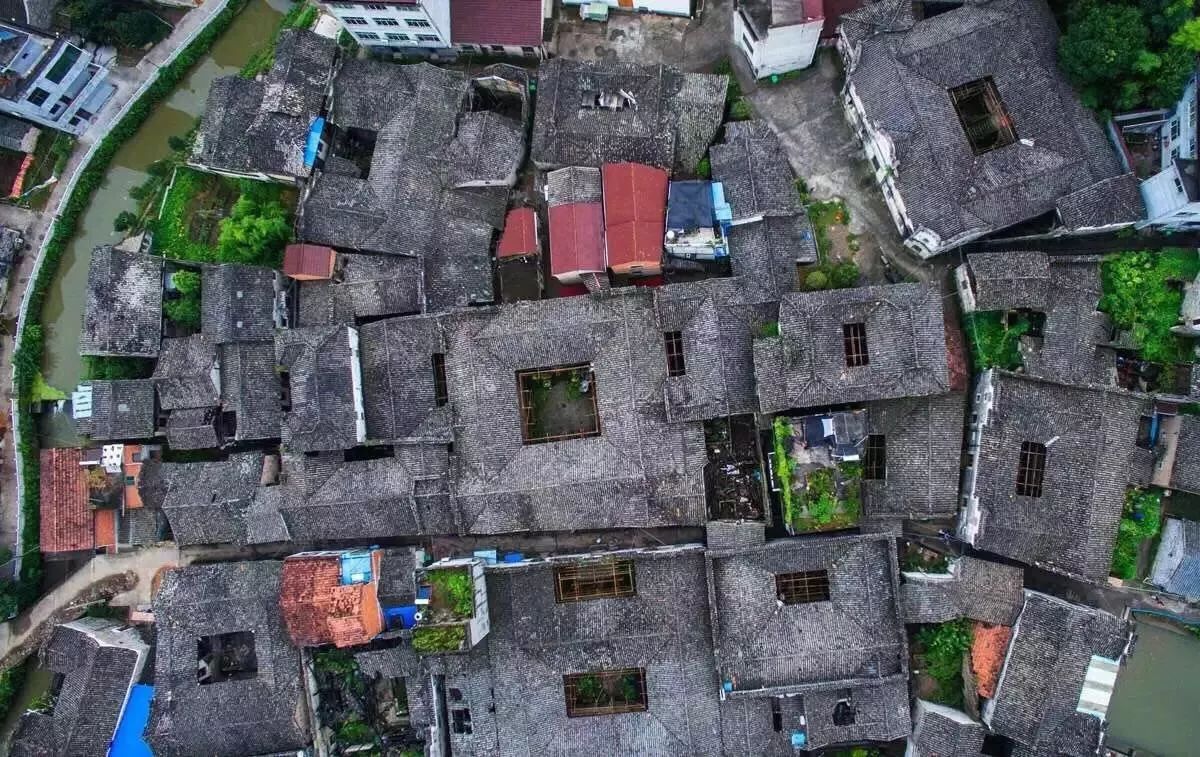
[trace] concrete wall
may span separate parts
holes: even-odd
[[[322,8],[332,15],[360,44],[375,47],[414,48],[442,49],[450,47],[450,10],[448,0],[423,0],[419,4],[408,5],[356,2],[324,2]]]
[[[812,62],[818,45],[823,24],[823,18],[791,26],[770,28],[764,38],[758,39],[740,10],[735,8],[733,12],[733,40],[736,47],[747,57],[756,78],[762,78],[808,67]]]
[[[608,5],[611,9],[642,11],[688,17],[692,16],[692,0],[627,0],[628,6],[620,0],[563,0],[563,4],[577,6],[587,2],[597,2]]]

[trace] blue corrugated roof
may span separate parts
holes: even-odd
[[[343,554],[340,561],[340,580],[343,585],[366,583],[372,582],[372,564],[370,551],[356,551]]]
[[[304,160],[306,168],[312,168],[315,163],[325,122],[323,117],[318,116],[312,122],[305,146]]]
[[[132,688],[108,752],[108,757],[153,757],[153,753],[143,736],[150,714],[151,701],[153,697],[153,686],[146,684],[136,684]]]

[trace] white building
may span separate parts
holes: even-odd
[[[1167,167],[1140,184],[1140,191],[1147,210],[1147,219],[1143,225],[1177,230],[1200,227],[1200,181],[1197,161],[1193,159],[1181,159],[1172,160]]]
[[[96,62],[94,54],[82,44],[12,25],[0,24],[0,110],[42,125],[78,135],[85,131],[103,105],[115,92],[116,86],[107,81],[108,70]]]
[[[1158,172],[1143,181],[1139,187],[1147,210],[1146,221],[1140,225],[1175,230],[1200,228],[1200,184],[1197,173],[1197,89],[1200,79],[1194,74],[1188,82],[1180,99],[1171,110],[1132,114],[1114,119],[1114,125],[1120,132],[1120,146],[1127,161],[1131,160],[1129,145],[1138,133],[1145,139],[1148,131],[1151,139],[1157,138],[1159,149]]]
[[[733,12],[733,38],[735,46],[745,55],[756,78],[763,78],[811,66],[824,24],[823,0],[737,0]]]
[[[325,2],[322,7],[337,19],[346,30],[363,46],[404,49],[445,49],[451,46],[450,0],[410,0],[401,2],[391,0],[387,2]]]
[[[612,9],[627,11],[639,11],[686,17],[691,17],[693,13],[693,0],[563,0],[563,6],[578,6],[586,4],[597,5],[606,5]]]
[[[379,52],[401,54],[420,53],[453,56],[459,54],[468,54],[516,57],[544,57],[542,34],[544,20],[552,14],[554,0],[389,0],[385,2],[325,2],[322,7],[333,16],[356,41]]]

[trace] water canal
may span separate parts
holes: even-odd
[[[292,3],[288,0],[252,0],[169,98],[154,111],[136,134],[119,150],[103,182],[81,219],[77,235],[69,244],[48,293],[41,319],[46,329],[43,373],[48,384],[70,393],[80,379],[79,335],[90,252],[95,246],[119,242],[121,235],[113,231],[113,221],[121,211],[136,209],[127,192],[147,179],[147,166],[169,155],[168,137],[185,134],[203,112],[211,83],[217,77],[235,74],[257,50],[269,43],[269,36]],[[43,446],[67,446],[77,441],[69,416],[61,412],[45,417],[41,425]]]
[[[1123,751],[1136,747],[1139,755],[1157,755],[1161,757],[1184,757],[1197,754],[1200,743],[1200,719],[1197,715],[1197,704],[1200,700],[1200,638],[1179,629],[1138,615],[1137,642],[1132,655],[1121,672],[1108,712],[1110,722],[1108,744]]]

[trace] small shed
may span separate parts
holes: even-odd
[[[283,265],[283,271],[286,276],[298,281],[326,280],[331,279],[335,270],[336,252],[332,247],[303,243],[289,244],[285,249]]]
[[[607,267],[617,274],[652,276],[662,272],[663,239],[669,178],[666,171],[651,166],[634,163],[605,164],[601,169],[602,177]]]
[[[732,219],[731,209],[724,199],[722,183],[702,180],[671,181],[666,216],[666,230],[664,244],[667,254],[685,259],[718,260],[728,258],[728,246],[725,232]]]
[[[583,202],[556,206],[549,209],[549,223],[551,274],[560,282],[566,284],[580,283],[585,274],[604,273],[603,208],[601,202]]]
[[[502,260],[506,259],[531,256],[539,254],[537,217],[535,212],[532,208],[525,207],[511,209],[506,216],[504,228],[497,247],[496,257]]]

